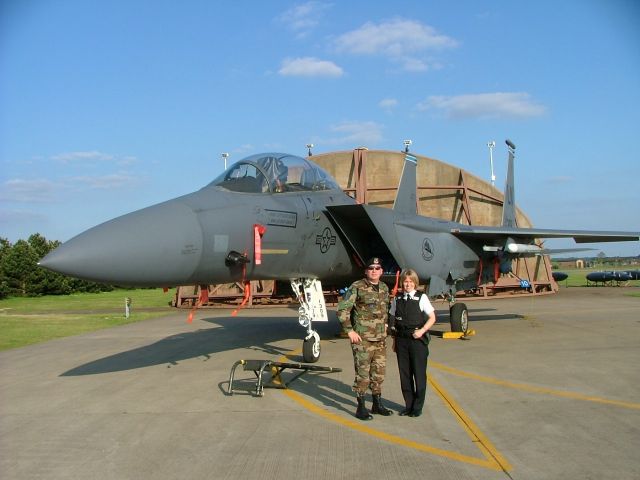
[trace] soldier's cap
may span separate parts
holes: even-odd
[[[382,267],[382,265],[381,260],[377,257],[371,257],[366,264],[368,266],[372,266],[377,265]]]

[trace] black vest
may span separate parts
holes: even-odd
[[[408,329],[412,329],[420,328],[426,324],[426,314],[420,310],[419,303],[420,297],[424,294],[421,292],[416,292],[416,296],[414,298],[404,299],[404,295],[400,295],[396,297],[395,319],[395,326],[397,330]]]

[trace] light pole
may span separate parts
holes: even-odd
[[[495,180],[496,178],[494,174],[493,157],[493,148],[494,150],[496,144],[495,141],[491,141],[487,143],[488,149],[489,147],[490,159],[491,178],[491,182],[492,186],[495,186]]]
[[[227,158],[229,157],[229,153],[225,152],[220,154],[224,162],[224,169],[226,172],[227,166]]]

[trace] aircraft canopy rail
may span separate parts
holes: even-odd
[[[254,360],[239,360],[235,362],[231,369],[229,379],[227,394],[230,395],[237,391],[233,387],[235,372],[238,366],[242,365],[244,371],[253,371],[256,376],[256,384],[253,392],[255,396],[264,396],[264,388],[274,388],[285,389],[295,380],[310,371],[327,373],[340,372],[343,370],[337,367],[329,367],[299,363],[285,362],[280,362],[268,360]],[[300,370],[292,378],[285,382],[280,375],[286,368]],[[271,377],[265,382],[263,382],[263,374],[268,367]]]
[[[324,170],[313,162],[298,156],[280,153],[263,153],[250,156],[235,163],[226,171],[209,184],[209,186],[217,186],[232,191],[250,193],[278,193],[300,191],[340,190],[338,183]]]

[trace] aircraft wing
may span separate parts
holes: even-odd
[[[576,243],[594,243],[607,242],[636,241],[640,240],[640,232],[608,231],[566,230],[527,228],[494,227],[480,226],[461,226],[452,228],[451,233],[456,236],[461,237],[472,237],[478,239],[489,239],[499,237],[510,237],[516,239],[557,238],[573,238]]]

